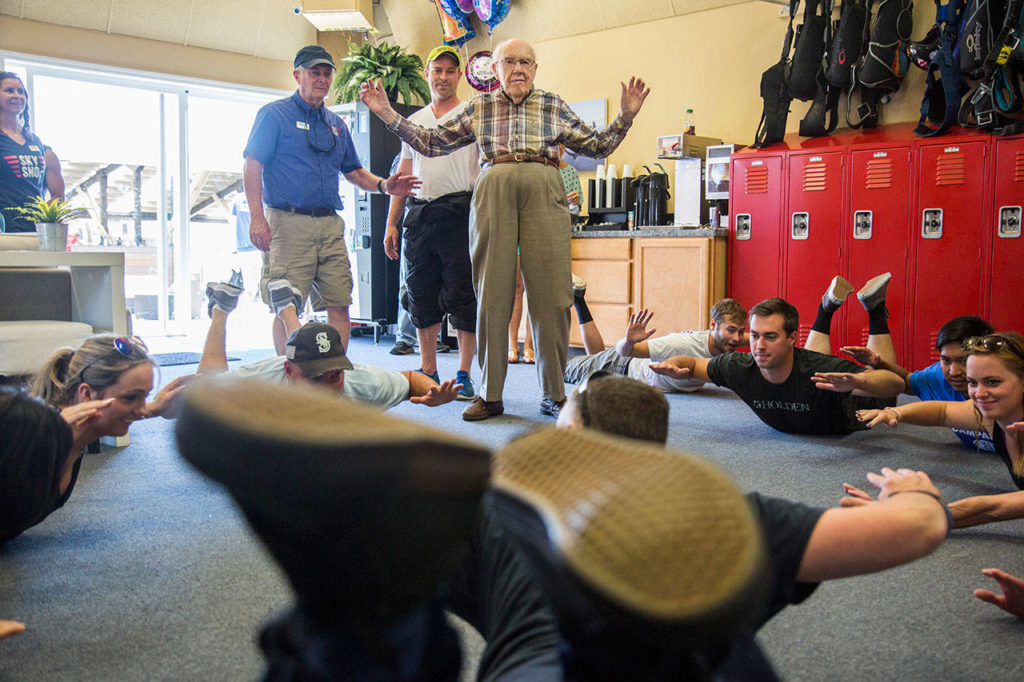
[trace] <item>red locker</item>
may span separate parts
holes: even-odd
[[[988,295],[987,318],[998,330],[1010,330],[1024,332],[1024,298],[1018,288],[1024,263],[1024,241],[1021,237],[1022,209],[1024,202],[1024,137],[993,140],[994,171],[992,181],[994,192],[993,210],[987,224],[986,244],[990,250],[988,277],[984,278]]]
[[[763,299],[782,294],[781,274],[782,250],[780,238],[784,193],[783,156],[759,152],[756,157],[741,152],[732,158],[730,201],[730,224],[728,282],[729,295],[748,309]]]
[[[845,275],[857,290],[869,279],[884,272],[892,272],[887,291],[888,322],[898,359],[903,367],[910,357],[906,334],[908,256],[912,146],[907,142],[902,145],[875,145],[853,148],[850,154],[848,204],[842,221],[844,250],[846,255]],[[844,331],[832,342],[835,349],[843,345],[866,345],[868,333],[868,314],[852,295],[845,307]]]
[[[912,279],[914,303],[910,339],[912,345],[911,368],[923,367],[938,359],[934,346],[938,330],[946,321],[958,315],[975,314],[982,310],[981,281],[983,228],[986,223],[985,185],[988,141],[984,136],[950,136],[921,143],[918,149],[917,199],[913,218],[915,234],[912,244],[914,263]]]
[[[813,153],[791,152],[788,158],[788,200],[783,229],[786,249],[785,253],[783,297],[798,308],[801,320],[798,345],[803,345],[809,332],[822,296],[833,277],[841,272],[842,257],[840,241],[840,230],[845,182],[844,173],[844,151],[822,151]]]

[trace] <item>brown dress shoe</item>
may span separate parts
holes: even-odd
[[[490,402],[484,400],[481,396],[477,395],[465,409],[462,414],[462,418],[467,421],[478,421],[503,414],[504,410],[503,403],[501,400]]]

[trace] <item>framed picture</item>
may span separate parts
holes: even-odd
[[[657,157],[664,159],[673,159],[682,158],[682,134],[672,135],[658,136],[657,141]]]
[[[706,176],[705,198],[710,199],[729,199],[730,167],[730,157],[734,149],[735,145],[713,145],[707,147],[706,168],[705,178]]]
[[[569,103],[569,106],[584,122],[598,130],[603,130],[607,125],[607,117],[606,112],[607,104],[604,98]],[[603,161],[580,155],[567,148],[564,157],[567,163],[572,166],[578,171],[594,171]]]

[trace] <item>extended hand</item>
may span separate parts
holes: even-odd
[[[983,569],[983,574],[996,580],[1003,591],[1003,595],[998,595],[989,590],[979,589],[974,591],[974,596],[984,601],[995,605],[1012,614],[1024,619],[1024,580],[997,569]]]
[[[625,336],[629,344],[634,345],[651,337],[656,331],[656,329],[646,330],[646,326],[653,317],[653,313],[646,308],[630,315]]]
[[[652,363],[648,366],[654,373],[677,379],[687,379],[691,377],[692,371],[688,368],[680,365],[678,360],[671,358],[663,362],[657,363]]]
[[[896,492],[915,491],[925,491],[933,494],[941,498],[941,492],[934,486],[926,473],[905,468],[894,470],[884,466],[878,474],[868,472],[867,477],[870,482],[880,489],[878,500],[884,500]]]
[[[442,405],[450,402],[456,399],[458,392],[462,387],[462,384],[456,383],[454,379],[449,379],[437,385],[431,386],[427,393],[421,396],[412,397],[408,400],[412,403],[426,405],[432,407]]]
[[[1011,424],[1006,427],[1005,431],[1018,432],[1024,432],[1024,421],[1020,421]]]
[[[850,507],[863,506],[877,502],[874,498],[864,491],[848,483],[843,483],[843,489],[847,497],[840,498],[840,506],[845,507]]]
[[[397,260],[399,257],[399,233],[397,228],[391,225],[387,226],[383,242],[385,253],[392,260]]]
[[[381,83],[381,79],[368,79],[361,84],[359,93],[360,99],[373,113],[380,117],[385,113],[391,109],[387,94]]]
[[[574,191],[567,194],[567,200],[570,205],[580,206],[581,202],[581,198],[579,192]]]
[[[620,83],[622,88],[621,97],[621,110],[631,122],[641,108],[646,98],[650,92],[641,78],[635,76],[630,78],[629,84],[624,83]]]
[[[811,380],[817,388],[827,390],[844,393],[849,392],[858,388],[860,383],[859,373],[829,372],[824,373],[816,373],[812,375]]]
[[[866,422],[867,427],[871,428],[880,423],[884,423],[890,427],[896,427],[899,422],[898,416],[893,408],[887,408],[883,409],[871,409],[857,410],[856,417],[861,423]]]
[[[182,394],[188,382],[197,375],[193,374],[175,378],[160,390],[152,402],[147,404],[147,411],[154,416],[160,416],[166,419],[172,419],[177,417],[181,407],[182,399]]]
[[[115,398],[108,398],[103,400],[95,400],[69,405],[61,410],[61,416],[71,427],[74,434],[77,435],[89,422],[94,420],[100,416],[102,409],[107,407],[112,404]]]
[[[0,620],[0,639],[2,639],[19,634],[25,630],[25,625],[19,622],[6,620]]]
[[[252,215],[250,225],[250,242],[258,249],[265,252],[269,252],[270,248],[271,238],[270,228],[265,216],[260,216]]]
[[[878,354],[869,348],[862,346],[843,346],[838,350],[850,356],[859,363],[876,369],[881,358]]]
[[[422,184],[418,178],[410,174],[396,173],[388,178],[385,185],[388,194],[395,196],[413,196]]]

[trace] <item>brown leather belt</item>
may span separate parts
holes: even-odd
[[[524,153],[516,153],[497,157],[487,160],[484,165],[485,167],[493,164],[510,163],[524,163],[529,162],[545,164],[557,169],[559,165],[558,162],[544,156]]]

